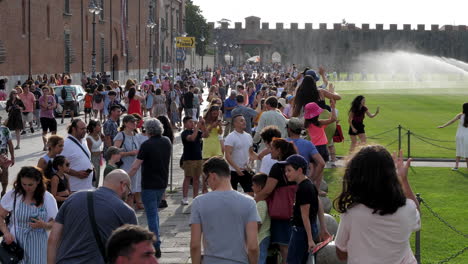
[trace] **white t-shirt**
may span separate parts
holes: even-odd
[[[69,138],[72,135],[68,135],[64,142],[64,147],[62,153],[60,154],[66,157],[70,163],[70,169],[77,171],[85,170],[90,169],[94,169],[90,159],[90,153],[85,138],[81,142],[83,149],[88,153],[88,157],[79,146]],[[93,176],[93,172],[91,172],[86,179],[80,179],[76,177],[70,175],[69,180],[70,188],[72,192],[83,190],[93,189],[92,182]]]
[[[413,200],[407,199],[406,204],[398,209],[394,214],[381,216],[378,213],[372,214],[373,210],[361,204],[359,204],[347,210],[347,212],[341,215],[340,222],[335,241],[336,246],[341,250],[348,253],[348,264],[369,263],[397,263],[402,264],[417,263],[410,247],[409,240],[411,233],[420,229],[420,215]]]
[[[268,155],[264,156],[261,162],[261,166],[259,172],[264,173],[268,175],[271,169],[271,168],[274,164],[278,162],[277,160],[271,158],[271,154],[266,154]]]
[[[57,203],[55,199],[52,194],[45,190],[44,197],[44,202],[43,206],[45,207],[47,214],[47,220],[51,219],[55,219],[58,211]],[[13,212],[14,202],[14,190],[9,190],[2,198],[0,204],[2,208],[9,212]],[[15,229],[14,222],[16,222],[14,219],[14,211],[10,220],[11,220],[8,227],[11,234],[15,237]],[[22,195],[18,193],[16,200],[16,209],[18,208],[19,204],[22,200]]]
[[[247,132],[240,133],[236,131],[233,131],[226,137],[224,142],[225,146],[229,146],[233,147],[232,154],[232,160],[239,168],[244,169],[247,167],[249,160],[249,150],[253,145],[253,140],[250,134],[246,133]],[[234,167],[230,166],[231,171],[235,171]]]

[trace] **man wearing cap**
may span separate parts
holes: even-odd
[[[147,85],[149,88],[149,85],[154,85],[149,76],[145,76],[145,80],[142,84],[142,86]]]
[[[236,99],[237,93],[235,90],[231,90],[230,96],[224,101],[224,120],[226,124],[226,127],[224,131],[224,137],[226,137],[232,130],[232,111],[237,105]]]
[[[287,263],[304,263],[307,258],[309,252],[315,247],[314,238],[318,238],[319,234],[316,221],[317,215],[321,224],[320,239],[327,239],[330,235],[327,230],[324,218],[322,207],[318,198],[318,192],[316,187],[306,175],[305,176],[308,164],[306,160],[299,154],[294,154],[287,158],[286,160],[278,163],[285,164],[285,175],[289,181],[296,182],[298,187],[295,196],[295,202],[293,208],[293,216],[291,222],[293,227],[288,249]]]
[[[297,147],[299,155],[301,155],[309,164],[310,169],[307,176],[314,181],[316,186],[320,186],[320,182],[315,181],[320,180],[320,176],[323,171],[325,164],[325,162],[311,141],[300,138],[300,135],[303,129],[303,122],[298,118],[293,117],[289,120],[287,125],[288,135],[290,137],[285,140],[292,142]]]

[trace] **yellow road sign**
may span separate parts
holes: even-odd
[[[195,37],[176,37],[176,47],[179,48],[191,48],[195,47]]]

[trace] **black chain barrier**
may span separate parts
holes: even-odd
[[[446,258],[438,262],[437,263],[438,264],[446,263],[452,260],[461,255],[466,251],[468,250],[468,247],[466,247],[464,248],[458,252],[457,252]],[[435,264],[435,263],[429,262],[424,262],[424,264]]]
[[[444,219],[429,206],[425,201],[421,199],[421,204],[422,204],[428,209],[431,214],[448,227],[458,234],[465,238],[468,238],[468,234],[464,234],[463,232],[459,230],[449,223]]]
[[[411,136],[412,135],[417,139],[421,141],[436,147],[449,150],[456,150],[455,148],[451,148],[443,146],[438,145],[428,141],[428,140],[425,139],[420,137],[421,136],[415,135],[415,134],[411,132]]]
[[[427,140],[439,142],[446,143],[454,143],[457,141],[451,140],[440,140],[431,138],[416,134],[413,132],[410,133],[414,135],[414,136],[418,136],[419,137]]]
[[[392,129],[385,131],[381,133],[375,135],[369,136],[366,138],[373,139],[380,139],[376,137],[386,134],[395,130],[399,128],[392,128]]]

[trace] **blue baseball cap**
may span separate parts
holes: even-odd
[[[320,76],[318,75],[317,74],[314,70],[307,70],[305,73],[306,77],[307,75],[312,77],[313,77],[313,78],[316,82],[320,80]]]
[[[284,161],[279,162],[277,163],[289,165],[293,165],[297,167],[303,168],[304,172],[305,175],[308,165],[308,163],[304,157],[298,154],[294,154],[290,156]]]

